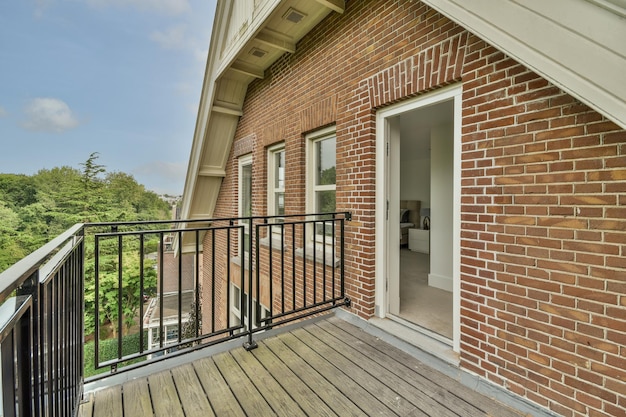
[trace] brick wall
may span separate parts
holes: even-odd
[[[237,158],[245,148],[253,152],[253,213],[266,214],[266,147],[284,140],[286,151],[286,213],[300,213],[305,211],[305,133],[335,123],[337,130],[337,210],[351,210],[354,220],[347,225],[347,291],[353,302],[352,311],[367,319],[374,314],[375,276],[375,113],[378,108],[460,81],[463,86],[461,248],[461,367],[565,416],[623,416],[626,405],[626,141],[626,133],[539,76],[419,2],[381,0],[353,1],[342,15],[332,14],[298,44],[297,53],[284,56],[266,72],[266,77],[250,85],[215,213],[216,217],[237,215]]]
[[[626,182],[626,132],[513,60],[472,36],[463,73],[462,316],[462,366],[564,415],[624,415],[626,384],[626,260]]]

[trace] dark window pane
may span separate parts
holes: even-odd
[[[316,167],[316,180],[315,178],[316,185],[330,185],[335,184],[336,172],[336,141],[335,137],[322,140],[315,143]]]

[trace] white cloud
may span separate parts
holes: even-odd
[[[23,121],[22,126],[28,130],[60,133],[78,126],[79,122],[68,105],[64,101],[53,98],[35,98],[28,103],[24,110],[27,118]]]
[[[149,11],[172,15],[176,15],[187,12],[191,10],[189,0],[82,0],[87,2],[90,5],[97,7],[107,7],[111,6],[122,7],[133,7],[143,11]]]
[[[8,113],[7,112],[4,108],[5,107],[0,106],[0,118],[5,117],[6,117]]]
[[[162,48],[167,49],[186,49],[189,45],[185,35],[186,29],[186,25],[177,25],[170,28],[164,31],[155,31],[150,35],[150,39],[154,41],[159,44]]]

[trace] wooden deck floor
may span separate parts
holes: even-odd
[[[169,417],[224,416],[437,416],[481,416],[518,417],[524,415],[477,393],[422,363],[413,357],[372,336],[364,331],[336,317],[333,317],[259,342],[259,347],[249,353],[240,348],[116,386],[97,391],[82,408],[82,416],[101,417],[124,416],[128,417],[157,416]]]

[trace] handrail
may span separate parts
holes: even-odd
[[[5,299],[26,280],[45,262],[51,257],[60,246],[73,237],[84,227],[84,224],[76,224],[40,248],[23,258],[1,273],[0,274],[0,303],[4,302]]]
[[[0,343],[2,374],[2,416],[17,416],[72,415],[77,409],[82,395],[83,377],[83,286],[83,224],[77,224],[0,274]]]
[[[95,371],[110,368],[110,372],[132,369],[192,350],[246,336],[245,348],[254,349],[253,334],[343,305],[349,305],[344,286],[344,223],[352,217],[348,212],[333,213],[261,216],[145,222],[87,224],[86,228],[95,239],[95,334],[99,336],[105,328],[113,331],[114,344],[96,337],[94,341]],[[137,242],[144,248],[151,236],[158,241],[155,267],[159,273],[156,291],[149,305],[134,305],[129,307],[139,318],[131,332],[124,324],[129,317],[122,317],[122,302],[106,317],[101,314],[104,293],[103,282],[117,281],[117,298],[122,300],[122,276],[129,275],[125,270],[110,268],[111,261],[120,266],[126,264],[126,258],[137,252]],[[169,263],[164,261],[167,253],[164,247],[167,235],[174,242],[181,242],[184,234],[193,242],[186,247],[196,249],[183,255],[179,248],[169,248],[178,258]],[[118,250],[116,255],[102,253],[104,246],[122,248],[128,242],[136,242],[128,254]],[[307,240],[319,226],[329,231],[318,242]],[[143,265],[133,273],[143,283],[149,270]],[[272,246],[272,235],[279,236],[284,245],[279,248]],[[108,373],[100,373],[88,378],[89,382],[104,377]],[[197,266],[203,262],[205,271],[201,277]],[[183,272],[183,257],[186,263],[194,266]],[[191,333],[182,331],[193,320]],[[149,292],[143,285],[140,291],[141,298]],[[265,274],[260,271],[267,268],[278,271]],[[129,344],[136,344],[134,351],[129,351]],[[274,301],[273,294],[284,294]],[[317,250],[306,250],[311,245]],[[170,224],[171,229],[161,227]],[[110,271],[103,272],[103,266]]]
[[[0,416],[74,416],[81,399],[85,372],[85,314],[95,314],[94,344],[96,369],[120,372],[241,337],[247,350],[255,347],[254,335],[265,330],[351,303],[345,292],[345,222],[351,220],[350,212],[328,213],[161,221],[76,224],[0,274],[0,356],[2,375]],[[117,330],[111,354],[105,355],[99,349],[105,342],[101,330]],[[135,350],[127,351],[128,345],[123,337],[130,324],[134,329]],[[88,295],[95,299],[94,311],[86,312],[85,284],[90,284]],[[183,237],[194,243],[184,249],[165,246],[183,242]],[[136,272],[127,270],[134,256],[139,266]],[[108,307],[113,312],[107,319],[99,315]],[[151,260],[148,247],[156,247],[156,259]],[[139,299],[137,308],[122,303]],[[138,287],[128,288],[132,279],[138,280]],[[98,379],[109,375],[105,372],[89,379]],[[152,299],[144,305],[144,296]]]

